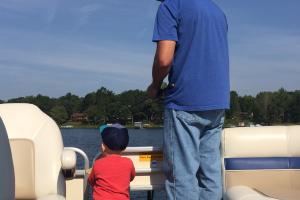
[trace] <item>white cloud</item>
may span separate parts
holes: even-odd
[[[146,85],[150,82],[151,74],[152,54],[140,52],[136,52],[127,47],[112,48],[113,43],[109,46],[99,46],[75,41],[73,38],[58,38],[41,33],[26,31],[21,33],[15,32],[12,38],[18,38],[25,43],[20,44],[16,47],[7,42],[3,42],[6,34],[5,30],[0,36],[0,41],[3,45],[0,49],[0,68],[2,72],[0,77],[0,89],[2,92],[0,98],[5,99],[13,97],[42,93],[46,95],[57,96],[63,95],[69,91],[79,95],[83,95],[100,87],[104,86],[117,92],[119,92],[130,89],[141,88],[145,89]],[[9,81],[9,87],[6,86]]]
[[[146,55],[135,52],[124,51],[116,49],[112,51],[104,48],[87,46],[88,45],[70,45],[69,43],[68,48],[57,49],[50,52],[37,52],[29,50],[19,49],[20,50],[10,49],[0,50],[0,54],[8,61],[21,63],[38,66],[42,69],[44,67],[58,67],[70,70],[79,70],[89,72],[108,74],[112,74],[118,76],[125,76],[129,77],[136,76],[142,77],[147,75],[141,71],[144,70],[149,66],[149,70],[152,57],[152,55]]]

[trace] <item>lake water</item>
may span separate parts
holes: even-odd
[[[62,132],[64,144],[65,147],[76,147],[82,149],[87,155],[90,161],[90,166],[95,155],[98,151],[100,142],[101,142],[101,137],[97,129],[61,129]],[[139,146],[151,146],[162,147],[163,137],[162,132],[163,134],[163,129],[129,129],[129,134],[130,138],[129,145],[130,147]],[[131,200],[138,200],[147,199],[147,192],[131,192]],[[164,190],[158,190],[160,191],[155,191],[154,196],[154,200],[162,200],[166,199]],[[81,169],[83,168],[83,160],[78,156],[77,167]]]

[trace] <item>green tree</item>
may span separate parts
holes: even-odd
[[[288,108],[287,111],[288,122],[296,123],[300,123],[300,90],[298,90],[290,94],[290,103]]]
[[[98,90],[87,94],[83,99],[68,92],[65,96],[57,98],[52,98],[42,95],[21,97],[8,100],[7,103],[29,103],[37,105],[42,110],[51,116],[60,124],[68,120],[71,114],[75,112],[83,112],[88,113],[89,121],[94,124],[117,121],[124,123],[131,123],[134,121],[139,121],[146,120],[150,122],[161,123],[163,116],[163,106],[161,101],[149,99],[145,91],[137,90],[129,90],[116,95],[111,91],[103,87]],[[300,91],[288,92],[282,88],[275,92],[262,92],[256,95],[256,97],[248,96],[241,97],[234,91],[231,92],[230,110],[226,111],[227,122],[234,124],[245,119],[243,116],[250,117],[246,119],[252,120],[256,123],[268,124],[281,123],[300,123]],[[0,100],[0,104],[4,102]]]
[[[34,102],[34,98],[36,97],[32,96],[28,96],[26,97],[21,97],[15,98],[8,100],[8,103],[29,103],[33,104]]]
[[[144,112],[147,117],[147,120],[150,121],[156,121],[157,123],[161,123],[161,121],[163,113],[163,108],[162,103],[157,100],[155,100],[149,99],[145,101],[145,103]]]
[[[102,112],[101,114],[101,110],[99,110],[97,105],[90,105],[85,111],[85,112],[88,116],[89,120],[92,124],[104,123],[106,122],[105,116]]]
[[[130,120],[129,123],[131,123],[131,119],[132,115],[130,110],[129,110],[128,106],[124,105],[121,105],[120,111],[119,112],[120,122],[123,124],[127,124],[128,122],[128,120]]]
[[[4,103],[4,101],[0,99],[0,104]]]
[[[81,98],[80,98],[77,96],[70,93],[67,93],[66,95],[59,98],[58,101],[59,104],[64,106],[68,114],[68,118],[70,118],[72,114],[76,112],[80,112]]]
[[[282,88],[276,92],[273,93],[271,99],[271,103],[268,108],[268,116],[269,124],[287,122],[287,112],[289,105],[290,99],[291,99],[289,94]]]
[[[37,106],[44,112],[49,115],[49,113],[51,109],[55,104],[55,99],[52,99],[47,96],[45,96],[38,94],[40,95],[34,96],[21,97],[8,100],[8,103],[28,103],[33,104]]]
[[[270,106],[272,102],[272,93],[270,92],[261,92],[256,96],[256,100],[254,110],[254,121],[257,123],[270,124],[269,111]]]
[[[87,94],[83,99],[81,103],[80,108],[81,112],[83,112],[87,110],[91,105],[96,105],[96,96],[95,92],[94,92]]]
[[[122,107],[121,103],[117,101],[118,102],[112,102],[107,104],[107,108],[106,112],[107,116],[109,122],[115,122],[120,120],[121,111],[121,107]]]
[[[33,98],[33,102],[32,103],[39,107],[42,111],[48,114],[50,114],[50,110],[52,109],[55,104],[55,100],[48,97],[49,96],[44,96],[40,94],[37,95],[37,96]]]
[[[62,124],[68,120],[68,115],[66,110],[64,106],[60,105],[57,105],[53,107],[50,111],[50,115],[57,123],[57,124],[61,125]]]
[[[101,114],[104,118],[104,122],[107,122],[112,114],[110,104],[114,102],[115,100],[115,96],[113,92],[103,87],[101,87],[96,93],[96,102],[98,113],[102,113]]]
[[[241,111],[239,100],[239,97],[236,91],[231,91],[230,94],[230,111],[229,109],[226,113],[226,118],[230,119],[237,118],[238,118]]]
[[[109,120],[110,116],[114,116],[116,114],[112,113],[110,104],[114,102],[115,102],[115,96],[113,92],[103,87],[100,88],[100,89],[95,92],[90,93],[85,96],[82,101],[80,108],[81,111],[87,113],[90,121],[95,124],[100,123],[98,122],[105,123]]]
[[[243,118],[248,120],[250,121],[253,121],[253,115],[255,107],[255,98],[251,96],[247,95],[246,96],[240,97],[239,96],[239,101],[241,112],[242,112],[244,117],[246,117],[247,118]]]
[[[240,96],[239,101],[241,112],[245,112],[251,114],[253,112],[255,105],[255,98],[251,96],[247,95],[242,97],[241,98]]]
[[[117,95],[117,99],[122,105],[127,107],[130,113],[131,117],[130,117],[132,121],[139,121],[143,120],[147,118],[146,114],[144,112],[145,107],[145,103],[148,98],[146,93],[145,91],[137,90],[129,90]]]

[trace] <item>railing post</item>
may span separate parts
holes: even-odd
[[[154,194],[154,190],[149,190],[151,191],[147,191],[147,200],[153,200]]]

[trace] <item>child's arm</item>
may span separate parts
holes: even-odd
[[[132,162],[131,161],[132,166],[131,171],[131,177],[130,181],[133,181],[136,175],[135,168]]]
[[[95,184],[95,177],[94,170],[93,167],[89,175],[88,180],[89,184],[92,186],[96,185]]]

